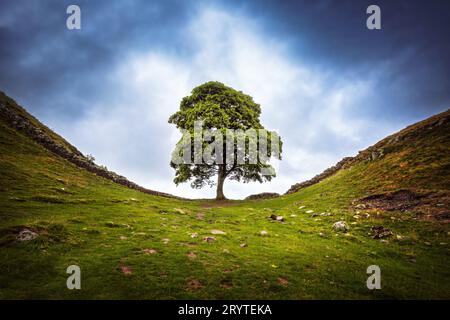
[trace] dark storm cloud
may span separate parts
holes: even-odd
[[[339,70],[343,76],[376,72],[380,66],[388,66],[388,73],[384,74],[377,87],[384,99],[389,99],[395,106],[386,107],[384,116],[408,112],[417,115],[442,110],[449,101],[450,95],[450,58],[450,45],[448,40],[450,27],[450,1],[426,1],[259,1],[208,2],[251,16],[260,18],[265,31],[274,36],[284,38],[292,44],[292,55],[327,69]],[[189,50],[189,44],[183,42],[183,27],[187,18],[195,14],[195,8],[205,3],[197,1],[76,1],[82,8],[83,23],[81,32],[69,32],[65,27],[65,8],[74,1],[29,1],[5,0],[0,3],[0,69],[0,87],[41,113],[48,108],[67,111],[71,114],[79,114],[110,85],[107,71],[123,57],[125,51],[159,47],[182,54]],[[365,28],[365,9],[373,2],[382,8],[382,31],[370,31]],[[363,111],[379,115],[379,101],[373,101],[374,105]]]
[[[183,16],[189,11],[183,2],[163,1],[158,2],[140,1],[75,1],[82,9],[82,29],[78,31],[69,31],[66,27],[66,8],[74,1],[13,1],[8,0],[0,2],[0,70],[0,87],[9,94],[25,104],[32,110],[42,114],[62,111],[71,116],[79,116],[93,100],[110,96],[106,91],[112,80],[108,76],[108,71],[119,63],[125,52],[150,48],[164,47],[169,38],[172,46],[181,32],[180,27],[184,20]]]
[[[285,1],[258,0],[246,2],[246,10],[268,21],[266,31],[275,35],[287,36],[295,49],[293,55],[317,65],[339,71],[343,76],[355,74],[368,74],[378,71],[380,67],[388,67],[377,86],[379,93],[383,98],[371,105],[366,105],[363,111],[377,117],[402,117],[405,112],[416,117],[437,112],[449,107],[450,97],[450,2],[439,0],[425,1],[411,0],[313,1],[309,0]],[[376,4],[381,7],[382,30],[372,31],[365,27],[366,18],[365,9],[372,4]],[[382,107],[383,113],[379,112]]]

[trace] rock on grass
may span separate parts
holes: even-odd
[[[345,221],[338,221],[333,224],[333,229],[336,231],[340,231],[345,233],[346,232],[350,229],[349,228]]]
[[[29,241],[34,239],[38,237],[38,233],[32,231],[28,229],[24,229],[20,231],[19,232],[16,237],[16,239],[19,241]]]
[[[214,229],[215,230],[211,230],[211,234],[216,235],[224,235],[227,233],[225,232],[220,230]]]
[[[154,249],[150,249],[146,248],[148,249],[143,249],[143,252],[148,255],[152,255],[157,253],[158,252]]]
[[[203,240],[204,241],[208,243],[211,243],[217,240],[216,239],[215,237],[206,236],[208,237],[204,237]]]

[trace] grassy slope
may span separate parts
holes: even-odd
[[[379,192],[392,191],[404,188],[420,191],[439,191],[446,192],[450,191],[450,110],[408,127],[401,131],[384,139],[368,150],[382,150],[384,155],[375,161],[370,161],[356,164],[355,172],[350,173],[367,195]]]
[[[414,220],[411,213],[391,212],[372,213],[369,218],[355,219],[348,205],[352,199],[365,195],[371,190],[386,186],[378,175],[369,177],[375,169],[388,174],[404,159],[388,159],[400,156],[395,152],[377,161],[358,164],[297,193],[265,201],[242,201],[219,203],[200,201],[183,201],[152,196],[128,189],[91,174],[52,154],[26,137],[0,123],[0,293],[0,298],[268,298],[280,299],[320,298],[450,298],[449,225],[432,222]],[[370,291],[366,288],[366,267],[372,264],[380,265],[382,272],[382,290]],[[78,264],[82,270],[82,290],[66,290],[66,267],[72,264]],[[404,238],[397,240],[395,236],[386,243],[369,238],[370,226],[383,224]],[[20,243],[14,240],[13,233],[21,226],[35,228],[41,234],[36,240]],[[349,234],[335,233],[331,227],[334,221],[345,219],[352,227]],[[224,230],[227,235],[215,235],[217,242],[205,243],[202,238],[210,235],[210,229]],[[286,223],[273,222],[266,218],[272,213],[285,216]],[[193,279],[199,280],[204,288],[189,290],[188,283]],[[330,213],[334,215],[312,217],[305,210]],[[132,267],[133,275],[126,276],[121,271],[120,266]],[[145,248],[155,249],[159,253],[152,255],[142,253]],[[280,276],[290,282],[284,286],[277,281]],[[447,188],[436,177],[437,189]],[[260,230],[268,230],[268,236],[259,236]],[[190,252],[197,254],[195,260],[186,256]],[[199,234],[197,238],[189,237],[194,231]],[[247,243],[249,247],[241,248],[240,243]],[[203,220],[198,219],[199,212],[204,214]],[[164,238],[171,239],[167,244],[162,243]]]

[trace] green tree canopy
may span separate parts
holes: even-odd
[[[174,155],[181,156],[186,147],[195,155],[199,153],[204,154],[207,150],[212,151],[207,146],[214,142],[216,146],[216,153],[212,153],[213,163],[186,161],[180,163],[172,159],[171,165],[176,171],[174,182],[178,184],[192,180],[191,187],[200,188],[206,185],[217,185],[216,199],[225,199],[223,192],[223,185],[226,178],[244,182],[257,181],[262,182],[271,180],[275,175],[275,171],[268,161],[271,156],[281,159],[281,140],[275,132],[264,131],[259,119],[261,112],[260,105],[254,102],[252,97],[218,82],[211,81],[203,84],[193,89],[190,96],[184,97],[180,104],[180,110],[169,118],[169,123],[174,124],[183,132],[183,136],[175,148]],[[201,148],[196,150],[194,146],[196,121],[202,121],[203,129],[211,132],[213,137],[208,141],[201,140]],[[258,151],[263,145],[262,141],[267,141],[267,147],[265,153],[266,157],[262,157],[260,152],[257,158],[252,158],[251,148],[256,147]],[[227,145],[227,138],[232,129],[235,134],[228,141],[233,143]],[[212,179],[217,175],[217,183]],[[267,139],[263,140],[265,132]]]

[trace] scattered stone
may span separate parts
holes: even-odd
[[[350,229],[349,228],[345,221],[338,221],[333,224],[333,229],[336,231],[340,231],[345,233],[346,232]]]
[[[284,222],[284,217],[282,216],[278,216],[274,214],[273,213],[270,217],[271,219],[276,221],[283,222]]]
[[[291,213],[290,217],[294,218],[298,216],[296,214],[292,214]]]
[[[162,238],[162,242],[165,244],[168,244],[170,240],[171,239],[165,238],[163,240]]]
[[[385,228],[382,226],[375,226],[371,228],[373,234],[372,237],[374,239],[379,239],[391,236],[392,234],[392,233],[389,229]]]
[[[243,248],[248,247],[247,243],[244,243],[240,244],[240,247]]]
[[[397,234],[396,237],[397,240],[402,240],[405,238],[402,236]]]
[[[426,242],[423,243],[428,246],[432,246],[432,244],[431,243],[426,241]]]
[[[278,284],[283,285],[281,286],[286,286],[290,283],[289,282],[287,279],[280,277],[278,277],[277,280]]]
[[[360,219],[360,216],[358,215],[354,215],[353,218],[356,219]]]
[[[148,255],[152,255],[157,253],[158,252],[154,249],[143,249],[143,252]]]
[[[114,222],[110,221],[108,222],[106,222],[105,225],[106,227],[113,228],[119,228],[120,226],[120,225]]]
[[[349,237],[352,235],[349,233],[345,233],[344,236]]]
[[[320,237],[325,237],[325,234],[321,232],[319,234]]]
[[[309,214],[314,213],[314,211],[312,210],[307,210],[306,213]]]
[[[125,240],[129,239],[125,236],[120,236],[120,238],[119,236],[120,240]]]
[[[268,235],[268,232],[264,230],[263,229],[260,233],[261,236],[265,236]]]
[[[189,236],[191,236],[191,238],[195,238],[198,237],[198,233],[193,233]]]
[[[306,207],[303,205],[301,207],[300,205],[298,209],[300,209],[300,210]]]
[[[38,237],[38,233],[32,231],[28,229],[23,229],[17,234],[16,239],[19,241],[28,241],[33,240]]]
[[[216,242],[216,238],[214,237],[206,236],[208,237],[204,237],[203,240],[204,241],[210,243],[214,242],[215,240]]]
[[[211,234],[218,235],[224,235],[227,233],[225,232],[220,230],[214,229],[212,231],[211,229]]]

